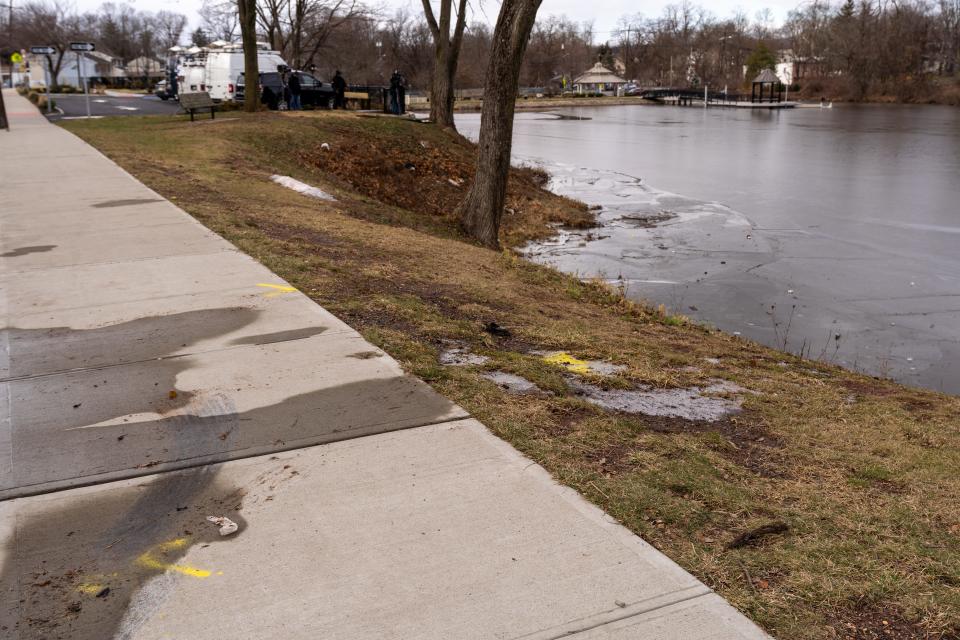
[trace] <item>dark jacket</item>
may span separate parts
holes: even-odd
[[[345,92],[347,85],[343,77],[338,75],[333,78],[332,83],[331,83],[335,91],[339,93]]]
[[[301,86],[299,78],[296,74],[291,74],[288,83],[289,90],[291,95],[297,96],[301,94]]]

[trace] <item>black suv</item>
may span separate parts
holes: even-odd
[[[310,74],[300,71],[292,72],[299,77],[301,88],[301,103],[304,108],[328,108],[333,99],[334,91],[330,83],[323,83]],[[282,84],[280,72],[269,72],[259,74],[260,79],[261,103],[266,105],[273,110],[278,109],[282,95],[285,102],[289,103],[289,89],[285,90]],[[235,98],[237,102],[243,101],[245,94],[245,83],[244,74],[240,74],[237,80]]]

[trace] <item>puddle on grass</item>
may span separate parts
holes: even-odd
[[[484,372],[481,376],[493,382],[510,393],[516,394],[535,393],[542,392],[537,385],[520,376],[500,371]]]
[[[741,410],[741,399],[734,400],[709,396],[704,394],[733,393],[744,390],[735,384],[724,381],[718,381],[706,387],[693,387],[681,389],[657,389],[647,386],[634,390],[606,389],[574,379],[569,379],[568,384],[573,391],[589,402],[605,409],[630,413],[638,413],[654,416],[681,418],[689,420],[714,422],[730,415],[737,413]]]
[[[455,346],[447,349],[440,353],[439,358],[440,364],[446,366],[463,366],[482,365],[489,361],[490,357],[472,353],[466,346]]]

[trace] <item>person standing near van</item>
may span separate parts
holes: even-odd
[[[288,84],[290,94],[289,109],[292,110],[302,110],[301,99],[301,85],[299,77],[297,73],[290,73]]]
[[[333,108],[346,109],[345,95],[347,84],[342,75],[340,70],[337,70],[331,83],[334,90],[334,103]]]
[[[390,96],[391,110],[394,115],[399,115],[405,112],[405,79],[397,68],[393,73],[390,79]]]

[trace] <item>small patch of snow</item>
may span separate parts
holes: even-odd
[[[606,389],[571,379],[569,383],[571,388],[590,402],[605,409],[624,412],[713,422],[740,411],[742,401],[704,396],[705,392],[726,392],[730,388],[724,385],[716,384],[706,388],[693,387],[686,389],[655,389],[647,386],[637,390]]]
[[[465,347],[452,347],[442,352],[439,356],[439,363],[445,366],[459,366],[482,365],[489,361],[490,357],[472,353]]]
[[[288,176],[274,175],[269,178],[274,182],[304,195],[318,199],[329,201],[336,201],[336,198],[320,189],[307,184]]]
[[[493,382],[504,389],[509,392],[518,394],[539,392],[541,390],[533,383],[520,376],[500,371],[482,373],[483,377]]]

